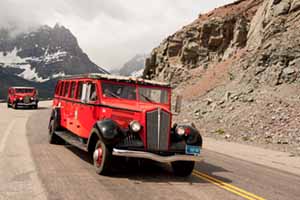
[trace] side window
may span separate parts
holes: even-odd
[[[98,99],[97,88],[95,83],[91,83],[90,85],[89,83],[89,101],[97,101]]]
[[[70,96],[68,97],[72,98],[76,97],[75,96],[76,82],[73,81],[71,84],[71,87]]]
[[[68,96],[69,88],[69,84],[70,86],[69,82],[67,82],[65,83],[64,92],[64,96],[67,97]]]
[[[65,82],[61,82],[60,91],[59,96],[63,96],[64,92],[64,88]]]
[[[78,82],[78,84],[76,98],[77,99],[81,100],[82,93],[83,87],[83,82]]]
[[[60,88],[61,86],[61,82],[58,82],[56,86],[55,93],[55,95],[59,95]]]

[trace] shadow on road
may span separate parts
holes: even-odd
[[[39,107],[36,109],[29,107],[19,107],[15,110],[46,110],[50,108],[47,107]]]
[[[179,177],[174,175],[171,168],[170,164],[164,164],[149,160],[143,159],[139,159],[119,157],[115,157],[112,164],[112,171],[109,177],[116,178],[124,178],[129,179],[135,181],[146,182],[169,183],[167,182],[188,183],[192,184],[195,183],[206,183],[208,182],[197,177],[192,175],[188,177]],[[217,172],[229,172],[229,171],[219,166],[217,166],[204,162],[195,164],[195,169],[220,180],[227,183],[231,183],[233,181],[223,177],[212,175]],[[91,171],[93,173],[97,176],[94,170],[93,165],[92,159],[88,153],[77,148],[71,145],[66,145],[65,147],[86,163],[88,163]]]

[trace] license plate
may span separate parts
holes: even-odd
[[[199,146],[187,145],[186,146],[186,154],[193,155],[199,155],[200,153],[200,147]]]

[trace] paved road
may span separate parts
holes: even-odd
[[[300,177],[292,174],[252,163],[221,154],[206,150],[204,152],[205,162],[197,164],[193,175],[188,178],[182,178],[174,177],[169,166],[146,162],[146,166],[140,167],[133,162],[117,162],[113,175],[109,177],[100,176],[95,173],[92,165],[89,161],[87,154],[71,146],[65,145],[48,145],[47,140],[47,126],[50,110],[45,108],[34,110],[7,110],[2,103],[1,107],[0,124],[1,129],[0,136],[0,199],[72,199],[170,199],[222,199],[226,200],[251,199],[290,199],[300,199]],[[44,103],[45,107],[50,104]]]

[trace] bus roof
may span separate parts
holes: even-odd
[[[131,83],[135,83],[143,85],[151,85],[156,86],[171,87],[170,84],[170,83],[165,82],[161,82],[143,79],[141,78],[132,77],[128,76],[123,76],[106,74],[96,73],[88,73],[90,74],[75,75],[69,76],[65,76],[62,80],[78,79],[83,78],[97,79],[106,80],[111,80],[115,81]]]

